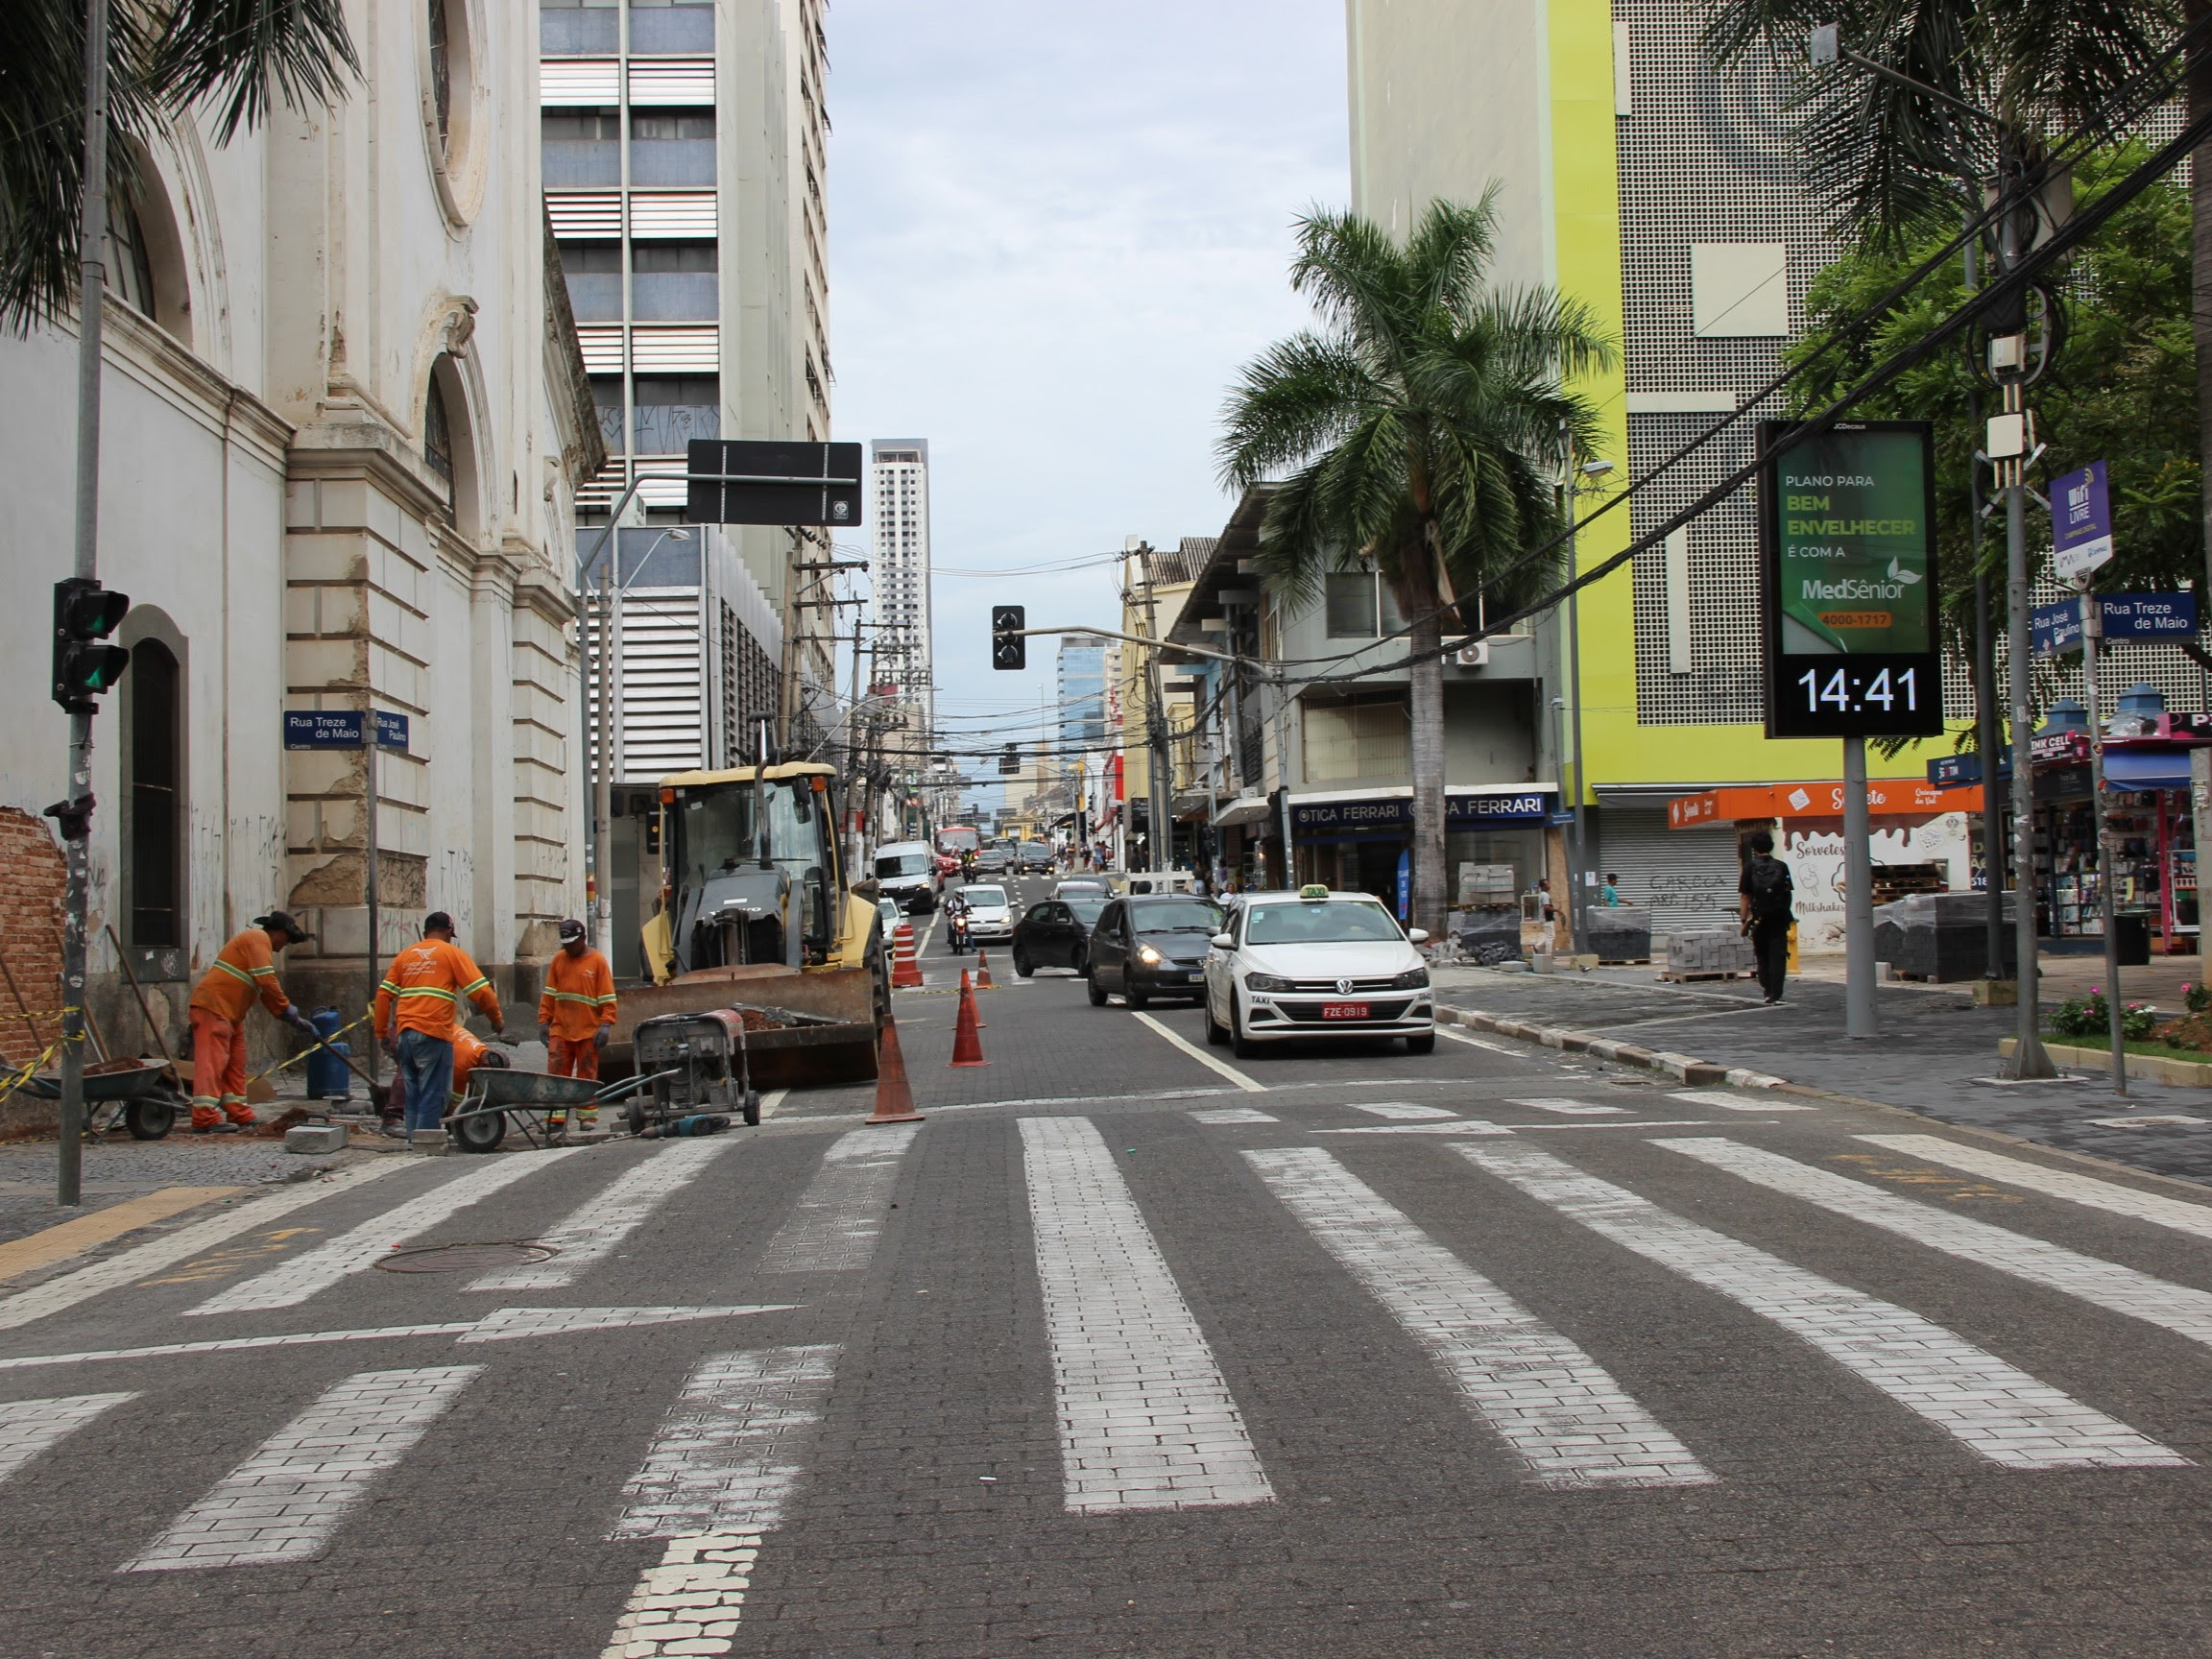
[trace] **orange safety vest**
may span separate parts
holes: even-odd
[[[604,954],[589,948],[579,956],[571,957],[565,949],[556,952],[548,965],[538,1015],[540,1022],[549,1026],[555,1036],[572,1042],[588,1040],[598,1026],[614,1024],[617,1017],[617,999],[611,968]]]
[[[467,953],[446,940],[425,939],[398,953],[379,985],[374,1003],[375,1032],[380,1039],[396,1026],[452,1042],[459,1029],[460,1003],[465,998],[474,1003],[496,1026],[504,1024],[499,1004],[486,975]]]
[[[232,1022],[242,1022],[257,998],[273,1016],[280,1017],[292,1006],[276,977],[272,935],[258,926],[246,929],[228,942],[194,990],[188,1007],[203,1010]]]

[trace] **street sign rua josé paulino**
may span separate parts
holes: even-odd
[[[687,491],[685,519],[688,523],[854,528],[862,523],[864,477],[861,444],[692,439],[686,449]]]
[[[1769,737],[1866,737],[1937,734],[1943,730],[1932,427],[1925,421],[1846,421],[1793,441],[1795,422],[1767,421],[1758,424],[1759,447],[1771,455],[1760,473],[1758,522],[1763,615],[1766,729]]]

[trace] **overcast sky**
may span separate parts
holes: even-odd
[[[1213,450],[1221,397],[1238,365],[1308,318],[1285,282],[1295,215],[1349,200],[1342,0],[1124,0],[1109,8],[1028,0],[833,0],[830,14],[830,230],[835,429],[840,440],[926,437],[931,450],[936,685],[940,728],[1009,737],[1034,733],[1052,691],[1053,641],[1032,639],[1028,673],[992,673],[987,649],[989,604],[1025,603],[1031,623],[1117,623],[1115,566],[1051,575],[1039,568],[1118,552],[1130,533],[1161,545],[1219,531],[1230,503],[1215,483]],[[953,570],[1033,572],[973,579]]]

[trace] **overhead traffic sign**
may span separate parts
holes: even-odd
[[[687,491],[685,519],[691,523],[855,528],[862,522],[862,460],[860,444],[691,439],[686,449]]]

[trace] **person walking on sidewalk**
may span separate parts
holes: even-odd
[[[1793,884],[1788,866],[1772,855],[1773,844],[1771,833],[1761,829],[1747,839],[1752,855],[1745,865],[1740,882],[1740,911],[1743,930],[1753,942],[1765,1004],[1781,1003],[1787,970],[1789,933],[1795,920],[1791,912]]]
[[[482,971],[453,941],[453,925],[449,914],[439,910],[424,917],[424,939],[398,953],[380,983],[373,1006],[375,1035],[397,1063],[405,1106],[405,1132],[411,1145],[419,1133],[427,1138],[440,1131],[451,1086],[462,999],[472,1001],[492,1022],[496,1036],[505,1034],[499,1000]]]
[[[252,1126],[257,1119],[246,1101],[246,1017],[257,998],[270,1013],[316,1042],[321,1040],[312,1023],[289,1000],[277,980],[274,958],[276,950],[312,937],[293,917],[279,909],[260,919],[228,942],[193,991],[188,1007],[194,1069],[191,1124],[194,1133],[212,1133],[224,1128],[226,1118],[230,1129]]]
[[[548,1047],[548,1070],[553,1075],[596,1081],[599,1074],[599,1058],[617,1018],[618,1006],[611,967],[604,955],[588,945],[584,923],[572,919],[562,922],[559,931],[562,947],[548,964],[538,1012],[540,1038]],[[579,1108],[579,1127],[587,1133],[597,1129],[597,1108],[594,1102]],[[557,1104],[547,1115],[547,1128],[557,1133],[565,1127],[565,1112]]]

